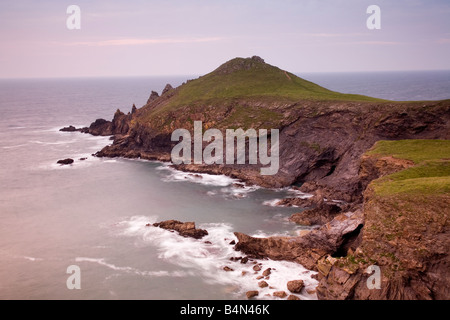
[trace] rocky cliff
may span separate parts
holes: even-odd
[[[348,201],[360,200],[363,188],[358,177],[361,155],[379,140],[450,138],[450,101],[395,102],[354,95],[349,95],[333,92],[265,63],[261,58],[254,57],[245,59],[239,58],[231,60],[209,74],[175,88],[168,85],[160,96],[153,91],[147,104],[128,115],[116,114],[110,125],[96,126],[90,132],[96,134],[115,134],[114,143],[99,152],[98,156],[170,160],[170,153],[175,143],[170,141],[171,133],[177,128],[185,128],[193,132],[193,121],[202,121],[204,129],[215,128],[224,131],[228,128],[280,129],[280,168],[277,175],[261,177],[259,167],[254,165],[183,165],[178,168],[184,170],[224,174],[239,178],[247,182],[267,187],[281,187],[308,182],[313,182],[323,187],[326,194],[336,199]]]
[[[177,88],[167,85],[161,94],[152,92],[146,105],[127,114],[117,111],[112,121],[98,120],[80,131],[98,135],[113,135],[114,143],[96,154],[101,157],[123,157],[170,161],[170,154],[175,143],[171,141],[171,134],[175,129],[184,128],[193,133],[193,121],[202,121],[204,129],[215,128],[224,132],[227,128],[280,129],[280,168],[275,176],[261,176],[259,165],[178,165],[180,170],[226,175],[266,187],[298,186],[299,190],[316,194],[311,200],[295,198],[283,200],[282,205],[296,204],[309,209],[291,217],[291,221],[306,225],[319,225],[311,231],[297,237],[254,238],[238,232],[236,248],[252,257],[289,260],[298,262],[311,269],[318,270],[320,283],[317,292],[319,299],[449,299],[449,262],[447,252],[449,247],[448,218],[449,199],[448,180],[441,181],[443,176],[450,176],[447,168],[450,155],[444,155],[431,147],[434,143],[413,145],[411,150],[398,154],[392,150],[381,152],[367,152],[376,142],[383,140],[397,140],[399,151],[405,146],[404,139],[450,139],[450,100],[436,101],[394,102],[356,95],[342,94],[328,90],[266,63],[259,57],[233,59],[205,76],[187,82]],[[366,268],[372,264],[381,267],[381,290],[368,290]],[[441,154],[438,158],[419,157],[412,150],[428,150],[428,154]],[[413,173],[413,178],[395,180],[399,172]],[[448,153],[449,147],[444,141],[440,148]],[[431,165],[431,172],[421,169]]]

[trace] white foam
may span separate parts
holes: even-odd
[[[54,142],[50,142],[35,140],[31,140],[30,143],[38,144],[43,145],[62,145],[71,144],[77,142],[76,138],[71,140],[63,140]]]
[[[120,267],[115,265],[111,263],[107,263],[104,258],[94,258],[82,257],[78,257],[74,260],[77,262],[86,262],[95,263],[113,270],[125,273],[134,274],[141,276],[150,277],[184,277],[188,275],[188,273],[181,271],[169,272],[164,270],[156,271],[142,271],[138,269],[127,266],[125,267]]]
[[[216,223],[202,224],[197,227],[208,230],[208,235],[199,240],[182,237],[178,233],[147,225],[157,221],[157,217],[134,216],[117,224],[120,235],[139,239],[141,244],[157,247],[158,257],[184,268],[195,274],[199,275],[207,283],[231,286],[238,299],[242,298],[246,291],[257,289],[260,293],[258,298],[263,299],[268,298],[273,299],[272,294],[276,291],[285,291],[289,293],[286,287],[287,281],[300,279],[304,281],[306,289],[314,289],[318,282],[310,276],[315,273],[307,270],[297,263],[284,261],[257,260],[253,262],[261,264],[261,271],[256,273],[253,269],[254,265],[250,263],[242,264],[238,261],[231,261],[230,258],[244,256],[243,254],[234,250],[234,245],[230,244],[231,240],[237,241],[231,225],[223,223]],[[256,279],[267,267],[272,269],[270,279]],[[309,294],[304,290],[299,296],[303,299],[316,299],[315,294]],[[268,283],[270,287],[258,288],[258,282],[263,280]],[[226,266],[233,271],[224,271]]]
[[[238,180],[225,175],[217,175],[202,173],[196,173],[180,171],[171,167],[169,163],[161,163],[161,165],[155,169],[160,170],[165,170],[170,171],[168,175],[162,178],[163,181],[168,182],[176,182],[185,181],[210,186],[222,187],[219,192],[226,197],[237,198],[245,198],[250,193],[260,188],[261,187],[244,185]],[[219,194],[216,190],[206,192],[209,196],[213,196]]]
[[[4,149],[11,149],[18,148],[29,145],[27,144],[18,144],[20,145],[7,146],[1,147]]]
[[[277,205],[277,204],[281,199],[276,198],[278,199],[268,200],[265,201],[261,204],[268,206],[275,207],[280,205]]]
[[[22,258],[26,259],[27,260],[35,262],[36,261],[41,261],[44,259],[38,258],[27,256],[23,256]]]

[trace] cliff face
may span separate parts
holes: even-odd
[[[427,153],[425,161],[410,161],[415,158],[405,154],[408,160],[400,158],[401,150],[396,157],[379,154],[366,154],[363,158],[360,173],[363,181],[368,181],[367,177],[371,176],[373,180],[364,193],[364,227],[361,234],[361,242],[357,249],[348,253],[343,257],[329,261],[325,257],[318,261],[319,277],[320,282],[317,292],[319,299],[450,299],[450,258],[447,253],[450,246],[449,212],[450,204],[450,145],[447,141],[418,141],[418,145],[410,150]],[[367,281],[371,275],[365,271],[372,265],[380,266],[380,289],[369,288]],[[400,141],[397,145],[399,149],[404,145],[415,141]],[[435,147],[422,150],[434,143]]]
[[[245,101],[241,101],[239,105],[222,106],[218,111],[212,107],[205,107],[203,112],[188,112],[188,108],[171,112],[166,120],[167,126],[157,130],[152,124],[159,116],[147,123],[143,122],[144,112],[139,110],[124,124],[120,126],[114,125],[117,135],[112,146],[105,147],[97,156],[117,157],[140,157],[146,159],[170,161],[170,153],[175,143],[170,141],[172,129],[185,128],[192,131],[193,121],[203,121],[204,127],[225,130],[232,120],[233,124],[232,128],[249,128],[253,125],[257,128],[265,127],[264,122],[254,120],[250,115],[269,111],[274,113],[271,121],[279,115],[284,115],[269,126],[280,130],[280,167],[278,173],[272,176],[260,176],[259,166],[251,165],[191,165],[178,167],[185,170],[231,175],[247,182],[267,187],[284,187],[296,183],[315,182],[325,188],[327,195],[339,200],[352,201],[359,199],[364,187],[360,182],[358,175],[361,157],[376,141],[384,139],[423,139],[450,138],[450,101],[398,103],[390,102],[356,102],[300,101],[293,104],[272,105],[265,102],[255,106],[255,102],[244,105]],[[236,114],[240,114],[243,108],[249,113],[240,118]],[[171,100],[163,95],[160,99]],[[251,120],[256,122],[248,124],[244,123]],[[117,122],[116,115],[112,123]]]

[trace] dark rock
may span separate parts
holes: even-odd
[[[92,123],[89,127],[89,133],[95,136],[108,136],[113,134],[113,129],[112,122],[104,119],[97,119],[96,121]]]
[[[226,266],[222,269],[227,272],[233,271],[235,270],[227,266]]]
[[[269,286],[267,282],[265,281],[260,281],[258,284],[258,285],[260,288],[264,288]]]
[[[168,92],[174,89],[173,88],[170,84],[167,84],[163,90],[162,93],[162,95],[164,95]]]
[[[70,158],[66,158],[68,159],[59,160],[58,159],[57,164],[65,165],[69,165],[75,162],[74,161],[74,160]]]
[[[208,233],[207,231],[203,229],[196,229],[195,227],[195,223],[193,222],[182,222],[175,220],[168,220],[166,221],[161,222],[157,223],[154,223],[153,226],[163,228],[163,229],[176,231],[182,236],[187,237],[191,237],[196,239],[200,239],[209,234]]]
[[[334,217],[342,211],[341,207],[335,204],[324,203],[319,207],[318,207],[293,214],[289,219],[291,221],[296,223],[296,224],[308,226],[317,225],[322,225],[329,222],[333,220]]]
[[[287,299],[288,300],[301,300],[298,296],[294,295],[289,295]]]
[[[83,161],[88,159],[85,157],[81,158],[78,160]]]
[[[246,264],[248,262],[249,258],[247,257],[245,257],[241,259],[241,264]]]
[[[237,244],[236,243],[235,240],[233,240],[228,244],[233,245]]]
[[[69,127],[65,127],[59,130],[59,131],[66,132],[74,132],[80,130],[74,127],[75,126],[70,125]]]
[[[159,98],[159,94],[157,92],[153,91],[151,91],[151,94],[147,102],[147,104],[149,104]]]
[[[265,63],[264,59],[263,59],[260,57],[255,55],[254,57],[253,55],[251,59],[254,61],[262,63]]]

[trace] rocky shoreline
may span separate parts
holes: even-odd
[[[448,265],[448,254],[438,245],[429,247],[423,256],[402,253],[418,246],[425,247],[421,239],[439,238],[448,252],[448,226],[443,217],[434,230],[424,229],[411,219],[404,228],[414,230],[413,237],[396,237],[402,233],[398,229],[394,236],[385,234],[390,224],[379,225],[377,221],[389,221],[391,212],[400,211],[394,204],[387,205],[384,198],[375,196],[371,188],[373,182],[380,178],[406,169],[413,165],[409,160],[395,158],[392,154],[376,157],[366,154],[379,140],[430,139],[450,139],[450,100],[397,102],[332,92],[295,76],[268,64],[258,57],[237,58],[227,62],[211,73],[175,88],[168,84],[161,94],[152,91],[146,105],[139,109],[134,106],[127,114],[117,110],[112,120],[98,119],[86,128],[65,127],[62,131],[79,132],[112,137],[113,143],[96,153],[96,157],[113,157],[136,158],[169,162],[172,149],[176,143],[170,141],[174,129],[185,128],[192,134],[194,121],[201,121],[205,127],[219,129],[222,133],[228,128],[275,128],[279,130],[279,172],[272,176],[261,176],[259,165],[201,165],[186,164],[173,166],[177,169],[195,174],[204,173],[229,176],[247,184],[270,188],[290,187],[314,196],[310,198],[296,197],[281,200],[277,205],[301,207],[305,210],[292,216],[290,222],[316,227],[311,231],[295,237],[254,238],[236,231],[237,242],[234,248],[250,257],[294,261],[319,272],[318,299],[395,299],[450,298],[448,280],[437,279],[433,274],[445,275],[444,266]],[[383,290],[369,290],[366,284],[369,275],[365,271],[371,262],[379,264],[383,273]],[[257,94],[241,95],[239,81],[244,80]],[[395,265],[405,269],[393,274],[391,267]],[[228,86],[232,77],[236,85],[231,90]],[[205,87],[219,94],[210,96]],[[438,198],[447,204],[447,194]],[[438,208],[431,209],[432,204],[422,210],[442,210]],[[392,242],[395,237],[401,239],[401,243]],[[267,90],[268,79],[273,86]],[[298,97],[289,96],[297,91]],[[285,95],[276,95],[285,90]]]
[[[362,240],[366,214],[364,209],[367,201],[363,195],[370,182],[380,177],[403,169],[411,165],[408,161],[402,161],[387,157],[375,160],[362,154],[371,146],[370,142],[380,138],[380,134],[376,134],[370,139],[364,138],[365,149],[361,146],[340,155],[336,154],[339,147],[327,148],[311,158],[311,150],[307,151],[310,155],[308,159],[303,158],[302,166],[308,165],[310,170],[300,176],[305,180],[297,190],[314,195],[306,200],[299,197],[283,199],[277,205],[296,206],[307,209],[290,217],[290,221],[303,225],[317,227],[312,231],[297,237],[286,237],[254,238],[236,231],[238,241],[234,248],[250,257],[294,261],[311,270],[319,271],[319,285],[317,292],[319,299],[348,299],[363,297],[370,297],[372,293],[364,284],[368,276],[360,266],[355,276],[351,273],[343,278],[342,271],[330,262],[356,252]],[[141,158],[151,160],[170,161],[169,149],[172,145],[165,134],[157,136],[145,132],[143,128],[132,127],[133,120],[137,115],[139,110],[133,107],[132,112],[125,114],[118,109],[112,121],[98,119],[88,127],[79,129],[71,127],[63,128],[62,131],[88,133],[93,135],[112,136],[113,144],[98,152],[95,156],[106,157]],[[448,122],[439,118],[440,125],[429,123],[436,120],[434,115],[439,109],[448,114],[450,109],[450,102],[439,102],[427,107],[428,115],[419,119],[419,111],[409,111],[415,122],[401,114],[395,116],[385,117],[391,128],[389,135],[398,138],[411,136],[411,131],[420,131],[413,136],[420,137],[449,137]],[[298,180],[290,179],[284,182],[277,177],[262,180],[258,169],[245,166],[234,166],[178,165],[176,169],[193,173],[223,174],[238,179],[247,184],[254,184],[266,187],[282,187]],[[396,285],[397,294],[392,297],[415,297],[414,294],[407,295],[401,291],[408,286]],[[300,131],[300,126],[297,124],[286,127],[282,132],[286,137],[295,136],[292,132],[295,126]],[[293,160],[290,156],[286,158],[283,151],[281,161],[285,169]],[[374,298],[390,299],[393,294],[387,291],[383,294],[377,293]],[[321,174],[323,166],[335,166],[332,173]],[[330,294],[330,290],[339,293],[338,287],[342,291],[348,290],[347,294]],[[353,158],[360,154],[360,159],[353,159],[351,163],[343,160],[348,157]],[[340,162],[336,165],[327,164],[330,159],[335,159]],[[350,167],[350,171],[337,168],[346,164]],[[385,130],[388,125],[381,122],[377,126]],[[353,289],[358,287],[361,292],[354,297]],[[335,118],[337,114],[329,113],[324,118]],[[405,128],[405,123],[410,123],[413,127],[422,129]],[[336,189],[336,183],[344,184],[342,188]],[[148,143],[152,144],[152,148],[143,147]],[[394,286],[388,281],[386,286]],[[357,170],[351,168],[358,164]],[[430,112],[433,107],[438,110]],[[319,162],[322,166],[317,168]],[[345,287],[350,286],[350,291]]]

